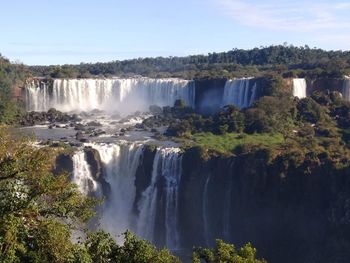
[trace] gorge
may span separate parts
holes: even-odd
[[[22,262],[83,263],[101,262],[203,263],[231,262],[268,263],[348,263],[350,254],[350,51],[330,50],[289,44],[243,49],[238,46],[224,52],[214,49],[228,43],[227,36],[254,46],[249,40],[252,34],[227,34],[228,19],[221,28],[210,22],[210,13],[204,14],[203,31],[198,26],[202,22],[195,17],[202,7],[195,4],[194,13],[189,5],[157,3],[145,3],[140,10],[125,2],[108,11],[108,3],[97,3],[90,14],[85,8],[91,3],[65,6],[56,17],[57,5],[44,12],[45,5],[28,3],[28,9],[20,7],[27,22],[39,19],[35,24],[20,23],[18,7],[11,17],[3,16],[10,23],[4,33],[11,32],[17,36],[3,43],[10,59],[0,55],[0,262],[13,263]],[[167,56],[166,50],[189,52],[192,45],[194,53],[206,48],[213,53],[182,56]],[[168,18],[161,32],[153,29],[158,17]],[[137,49],[164,56],[136,58]],[[180,21],[187,23],[185,34],[180,35],[176,24]],[[129,10],[128,18],[116,23],[116,19]],[[33,56],[33,65],[20,63],[29,57]],[[263,30],[256,37],[270,41]],[[61,61],[54,61],[54,54],[48,51],[49,45]],[[61,64],[45,65],[44,58]],[[105,24],[100,18],[100,14],[112,20]],[[142,23],[136,23],[139,17],[146,18]],[[70,52],[72,57],[64,57],[64,52]],[[80,57],[82,62],[73,60],[73,56]],[[123,54],[131,59],[119,60]],[[126,40],[131,37],[133,41],[128,45]],[[284,12],[292,16],[296,12]]]
[[[97,138],[91,138],[75,147],[74,153],[68,156],[72,165],[67,169],[83,194],[106,198],[99,210],[99,227],[112,234],[113,238],[119,241],[121,233],[128,229],[159,247],[166,247],[188,261],[192,246],[212,246],[217,238],[240,245],[251,241],[270,262],[278,262],[290,252],[292,263],[298,255],[300,262],[306,262],[311,258],[323,257],[323,253],[313,253],[316,244],[321,243],[325,247],[331,246],[327,233],[332,228],[343,224],[343,216],[349,211],[345,206],[347,198],[346,188],[348,168],[338,169],[330,164],[324,163],[316,166],[309,160],[297,165],[292,160],[273,157],[268,149],[236,152],[228,156],[223,154],[205,153],[200,149],[182,147],[180,143],[160,140],[143,131],[127,131],[129,126],[142,122],[142,116],[138,122],[123,122],[123,117],[138,111],[147,111],[150,106],[172,106],[179,98],[197,111],[212,112],[231,103],[242,110],[248,108],[264,94],[266,88],[260,78],[197,80],[134,78],[112,78],[108,79],[71,79],[31,80],[26,87],[26,103],[28,111],[42,111],[54,107],[62,111],[78,113],[83,122],[98,122],[107,133]],[[298,78],[292,80],[291,94],[301,99],[307,96],[307,80]],[[109,130],[120,122],[123,126],[125,135],[116,137]],[[344,98],[349,88],[346,79],[342,88]],[[337,178],[328,178],[325,172],[332,170]],[[97,110],[103,112],[99,115],[94,113],[85,121],[86,115]],[[291,253],[301,249],[310,249],[308,253]],[[327,184],[335,185],[333,189],[326,188]],[[57,166],[66,166],[58,161]],[[305,171],[310,171],[307,178]]]

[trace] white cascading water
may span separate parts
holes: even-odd
[[[111,191],[110,195],[106,201],[101,213],[100,223],[102,228],[112,234],[116,240],[122,241],[119,235],[129,229],[142,237],[154,242],[156,229],[155,222],[157,214],[157,209],[165,210],[164,221],[165,232],[164,235],[165,245],[171,249],[176,249],[179,245],[178,222],[178,194],[182,168],[182,157],[180,148],[157,148],[153,164],[152,178],[149,186],[145,189],[137,206],[140,213],[135,213],[134,208],[136,193],[135,181],[137,168],[138,168],[143,151],[143,145],[139,143],[133,143],[121,141],[117,144],[85,144],[98,151],[104,168],[104,179],[110,185]],[[97,188],[98,184],[93,180],[89,166],[86,161],[84,151],[81,150],[74,154],[73,159],[73,180],[84,194],[91,193],[92,189]],[[161,194],[164,203],[161,204],[157,203],[158,198]]]
[[[306,92],[307,88],[307,84],[306,79],[302,78],[294,78],[293,81],[293,96],[297,97],[301,99],[306,97],[307,96]]]
[[[83,150],[80,150],[74,154],[72,158],[73,162],[73,176],[72,181],[77,185],[79,190],[83,193],[87,195],[90,193],[98,193],[100,189],[99,188],[99,184],[96,182],[91,173],[89,164],[87,163],[85,153]]]
[[[194,106],[195,92],[194,82],[180,79],[171,78],[167,79],[133,78],[122,79],[116,78],[110,79],[54,79],[52,87],[39,85],[38,86],[36,81],[26,86],[27,100],[28,110],[41,111],[45,111],[52,107],[64,112],[73,111],[87,111],[95,109],[106,110],[116,110],[127,113],[138,110],[148,110],[149,105],[168,106],[172,106],[177,99],[181,99],[185,101],[187,105]]]
[[[104,206],[101,216],[101,227],[113,235],[116,240],[120,241],[120,235],[128,229],[134,230],[135,229],[132,223],[135,219],[133,213],[133,206],[136,194],[136,189],[134,184],[135,180],[135,176],[143,150],[143,145],[136,143],[129,143],[122,141],[117,144],[92,144],[91,146],[98,151],[104,168],[105,180],[110,185],[111,191],[110,195]]]
[[[170,249],[175,249],[179,248],[178,217],[178,195],[182,169],[182,157],[180,148],[158,148],[154,159],[151,183],[143,193],[140,201],[138,205],[139,211],[139,215],[137,229],[137,233],[142,237],[152,241],[156,240],[154,235],[156,224],[157,207],[158,196],[161,195],[164,202],[165,220],[165,245]],[[163,187],[160,189],[160,183],[163,179]]]
[[[344,83],[343,81],[342,95],[343,99],[347,101],[350,101],[350,78],[349,76],[345,76]]]
[[[252,81],[253,78],[243,78],[241,79],[227,80],[225,85],[224,90],[222,101],[222,107],[227,105],[232,104],[241,109],[246,108],[251,106],[257,98],[257,83]]]
[[[33,80],[26,84],[26,107],[28,111],[46,111],[50,108],[46,108],[46,105],[48,105],[49,94],[48,91],[48,87],[46,83],[39,80]]]
[[[202,216],[204,231],[204,235],[205,241],[207,246],[209,246],[210,239],[209,238],[209,230],[208,209],[209,203],[208,205],[209,198],[208,194],[208,190],[210,178],[210,174],[209,174],[206,180],[204,187],[202,199]]]

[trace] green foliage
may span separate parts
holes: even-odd
[[[242,111],[232,105],[227,105],[219,112],[213,116],[206,117],[195,114],[186,115],[176,122],[171,122],[167,130],[166,135],[170,136],[185,137],[190,137],[192,134],[210,132],[217,135],[229,133],[240,133],[244,132],[249,134],[258,133],[275,133],[282,134],[286,139],[292,132],[292,130],[295,125],[297,113],[296,102],[289,96],[283,95],[277,97],[267,96],[263,97],[255,103],[253,107]]]
[[[16,102],[12,100],[11,88],[21,81],[22,83],[27,75],[27,72],[25,66],[16,64],[12,64],[0,54],[0,124],[2,123],[9,124],[13,124],[18,116],[25,112],[18,106]]]
[[[213,124],[211,124],[215,127],[219,127],[218,133],[223,134],[227,132],[236,132],[240,133],[244,130],[245,122],[245,118],[244,114],[239,111],[239,109],[231,105],[229,105],[224,107],[224,109],[214,116]],[[214,132],[216,132],[215,129],[214,127]]]
[[[266,263],[266,261],[262,259],[260,260],[256,258],[256,249],[249,243],[244,246],[238,250],[236,250],[235,246],[231,244],[228,244],[221,240],[216,240],[216,244],[215,248],[211,249],[205,248],[195,248],[193,253],[192,260],[193,263],[200,263],[202,259],[207,263]]]
[[[274,73],[275,74],[271,74],[265,77],[265,82],[266,82],[264,86],[265,87],[264,92],[266,96],[280,96],[286,93],[286,89],[284,81],[281,75]]]
[[[74,227],[79,226],[93,215],[92,206],[97,203],[90,198],[84,197],[79,193],[75,185],[71,184],[66,175],[54,176],[51,172],[52,162],[55,154],[49,149],[40,149],[32,147],[27,140],[11,136],[3,128],[0,132],[0,251],[0,262],[64,262],[72,247],[71,238],[71,231]]]
[[[249,133],[259,132],[282,133],[285,137],[289,135],[294,125],[294,121],[296,114],[296,110],[294,101],[290,97],[286,96],[278,97],[270,97],[266,96],[257,101],[254,108],[248,109],[246,112],[246,126],[245,131]]]
[[[70,260],[70,262],[86,262],[103,263],[107,262],[134,263],[154,262],[155,263],[180,263],[179,259],[171,254],[167,249],[158,249],[149,242],[141,239],[132,234],[130,231],[123,233],[124,241],[122,245],[118,245],[112,237],[107,233],[101,231],[89,234],[85,243],[80,244],[75,251],[74,255]]]
[[[96,64],[83,63],[76,65],[52,66],[34,66],[30,68],[34,75],[38,76],[65,77],[76,77],[97,76],[101,75],[105,76],[116,75],[121,76],[140,75],[152,77],[179,77],[187,79],[219,78],[229,78],[249,76],[260,76],[267,73],[276,72],[285,76],[336,77],[343,76],[349,69],[350,53],[339,51],[326,51],[319,49],[311,49],[307,46],[303,47],[298,47],[282,45],[256,48],[250,50],[234,49],[227,52],[215,53],[210,53],[207,55],[195,55],[184,57],[164,57],[136,59],[121,61],[114,61],[106,63],[94,63]]]
[[[100,263],[109,262],[115,260],[117,255],[118,246],[108,233],[102,232],[98,232],[96,233],[91,233],[88,237],[85,246],[87,249],[87,251],[91,258],[92,262]]]
[[[299,120],[308,122],[313,123],[318,123],[327,120],[327,116],[324,108],[321,106],[315,101],[311,98],[309,97],[300,100],[297,106],[298,110],[298,118]]]
[[[0,96],[0,123],[12,125],[10,124],[16,124],[17,119],[21,116],[25,114],[25,111],[15,103],[12,99],[4,98],[1,99],[1,93]]]
[[[247,145],[266,146],[272,148],[277,147],[283,143],[283,139],[282,135],[278,134],[246,134],[232,133],[228,133],[221,135],[215,135],[211,133],[197,133],[192,136],[188,139],[179,140],[187,147],[192,147],[196,145],[200,146],[201,148],[213,150],[217,152],[226,154],[233,153],[236,148],[243,145]]]

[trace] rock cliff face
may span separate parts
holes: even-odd
[[[135,180],[136,194],[134,202],[134,210],[137,214],[137,204],[139,203],[142,194],[149,185],[151,184],[153,167],[153,161],[155,157],[156,151],[156,149],[152,147],[145,147],[142,155],[141,158],[139,166],[137,168],[135,176]]]
[[[337,91],[341,93],[343,92],[344,83],[344,79],[338,78],[320,78],[316,79],[306,79],[306,95],[309,96],[314,92],[317,91]],[[287,91],[292,93],[293,89],[293,79],[289,78],[285,78],[287,79],[284,79],[284,85]]]
[[[196,90],[195,93],[195,107],[198,112],[206,113],[210,113],[216,111],[221,105],[222,98],[224,91],[224,87],[227,79],[205,79],[203,80],[196,80],[195,83]]]
[[[155,200],[153,209],[154,213],[154,225],[146,227],[152,229],[153,242],[160,246],[166,246],[169,233],[178,234],[177,248],[188,253],[193,246],[211,246],[217,238],[240,245],[251,241],[258,250],[258,254],[271,262],[346,262],[350,255],[350,179],[350,169],[345,165],[334,164],[322,156],[305,156],[303,162],[299,162],[295,156],[271,157],[269,150],[262,149],[229,157],[225,156],[203,156],[202,150],[196,148],[188,149],[182,155],[181,180],[176,183],[178,191],[171,199],[174,203],[167,203],[165,193],[171,193],[167,187],[173,187],[174,180],[168,186],[162,178],[166,179],[166,173],[173,173],[165,166],[155,166],[158,149],[145,145],[133,180],[136,191],[134,201],[130,203],[135,218],[141,218],[144,195],[153,195],[147,190],[153,184]],[[100,182],[104,182],[101,161],[97,153],[87,151],[87,158],[94,178]],[[162,170],[159,179],[155,183],[155,167]],[[177,218],[170,218],[165,215],[168,209],[175,209],[172,215]],[[133,231],[140,231],[140,235],[147,230],[137,228]],[[111,194],[116,189],[110,188]]]
[[[55,163],[53,173],[57,175],[64,173],[64,172],[67,173],[71,174],[73,171],[73,164],[72,157],[68,154],[61,154],[56,158]]]
[[[257,248],[260,254],[271,262],[345,262],[350,255],[350,225],[349,216],[350,212],[349,175],[349,168],[340,169],[327,162],[315,163],[309,160],[296,167],[292,159],[277,159],[270,163],[267,151],[261,151],[229,158],[213,157],[204,162],[197,153],[189,151],[185,153],[183,161],[183,174],[181,188],[181,207],[180,212],[181,232],[185,246],[196,244],[212,245],[214,238],[220,238],[238,245],[251,241]]]
[[[108,198],[110,194],[111,190],[110,185],[106,182],[103,169],[101,158],[98,151],[97,150],[90,147],[86,147],[84,150],[86,156],[86,160],[88,163],[90,167],[90,171],[94,179],[101,185],[102,189],[103,195]]]
[[[328,78],[324,78],[320,79],[312,80],[310,84],[310,93],[314,92],[315,91],[320,91],[325,90],[334,91],[343,92],[344,79],[332,78],[334,79]]]

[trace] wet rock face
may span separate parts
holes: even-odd
[[[86,156],[86,160],[90,166],[90,170],[93,177],[97,182],[99,182],[102,187],[102,191],[104,196],[109,197],[111,191],[110,186],[106,181],[104,177],[103,167],[102,163],[101,158],[97,150],[90,147],[85,147],[84,149]]]
[[[150,185],[152,176],[153,166],[153,161],[156,153],[156,149],[150,146],[145,146],[144,151],[141,158],[140,163],[136,171],[135,180],[136,194],[134,204],[134,209],[136,213],[138,213],[137,209],[137,205],[139,201],[144,190]]]
[[[63,113],[52,108],[48,111],[46,112],[29,112],[22,116],[20,118],[18,121],[20,125],[25,126],[31,126],[43,124],[48,123],[52,124],[57,123],[67,123],[69,122],[74,123],[81,120],[79,118],[76,114],[71,115],[64,113]]]
[[[196,111],[206,114],[215,112],[221,105],[222,98],[224,91],[224,87],[227,79],[205,79],[203,80],[196,80],[195,83],[196,90],[195,93],[196,94],[195,99],[195,105]]]
[[[84,140],[84,135],[83,132],[79,131],[78,131],[75,136],[76,138],[76,140],[81,141],[83,138]]]
[[[347,188],[350,184],[349,169],[340,170],[328,163],[323,163],[315,166],[307,162],[296,168],[292,164],[286,165],[287,159],[276,159],[273,163],[269,163],[266,153],[258,152],[239,155],[235,157],[226,158],[218,156],[203,160],[197,151],[186,151],[183,160],[183,171],[180,189],[180,227],[182,243],[185,247],[196,245],[212,245],[216,237],[240,245],[250,242],[258,249],[258,253],[270,262],[332,262],[332,255],[340,254],[350,255],[350,233],[349,206],[350,194]],[[288,254],[289,258],[284,257]]]
[[[73,170],[73,164],[72,157],[68,154],[60,154],[56,159],[55,166],[53,170],[53,172],[55,175],[59,175],[63,173],[65,173],[72,174]]]
[[[88,122],[87,125],[87,126],[96,127],[101,127],[102,125],[102,124],[96,121],[90,121],[92,122]]]
[[[162,114],[163,111],[162,108],[156,105],[151,105],[149,108],[149,109],[152,114],[157,115]]]
[[[343,79],[331,78],[321,78],[319,79],[313,80],[311,83],[310,94],[315,91],[324,91],[328,90],[331,91],[335,91],[342,92],[344,81]]]

